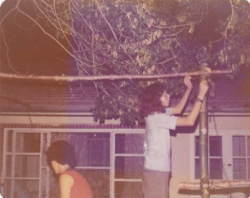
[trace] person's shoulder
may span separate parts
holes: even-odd
[[[64,175],[70,175],[72,177],[78,173],[74,170],[70,169],[68,170],[66,170],[60,174],[60,177]]]
[[[61,175],[60,173],[59,180],[60,185],[72,185],[74,180],[72,176],[73,175],[71,175],[67,173],[62,173]]]
[[[172,112],[172,108],[170,107],[164,109],[167,111],[163,112],[155,112],[153,115],[152,113],[153,117],[161,117],[170,116]]]
[[[146,122],[154,122],[164,117],[166,117],[166,113],[156,112],[155,113],[148,115],[145,119]]]
[[[72,177],[70,173],[68,172],[64,172],[59,175],[59,179],[63,179],[67,178]]]
[[[166,112],[164,113],[167,115],[172,115],[172,109],[174,108],[170,107],[165,108]]]

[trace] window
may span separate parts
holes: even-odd
[[[5,171],[4,184],[4,188],[6,192],[2,197],[13,197],[17,196],[28,197],[38,197],[39,195],[40,184],[39,183],[40,169],[39,169],[41,158],[41,151],[40,147],[41,137],[39,133],[22,132],[18,132],[14,133],[13,131],[8,131],[5,144],[4,149],[5,149],[4,158],[6,162],[4,169]]]
[[[223,173],[222,154],[222,137],[220,136],[209,136],[208,149],[208,160],[209,174],[209,178],[212,179],[222,179],[223,177]],[[200,161],[199,157],[200,153],[199,138],[199,136],[195,136],[195,179],[199,179],[200,177]]]
[[[132,198],[142,198],[141,185],[141,179],[143,167],[143,163],[144,159],[143,154],[144,134],[116,134],[115,137],[115,198],[129,197]]]
[[[67,129],[44,129],[25,130],[19,129],[4,129],[3,174],[3,197],[7,197],[11,198],[20,197],[40,198],[52,196],[54,195],[58,186],[56,181],[47,163],[45,153],[52,141],[59,140],[67,140],[74,146],[77,158],[77,171],[85,177],[89,182],[96,197],[109,198],[121,198],[125,197],[136,198],[142,198],[141,185],[141,172],[143,168],[143,163],[144,159],[143,154],[144,134],[144,130],[137,131],[125,130],[121,132],[114,129],[111,131],[105,130],[94,132],[89,132],[88,129],[70,129],[70,133]]]
[[[109,134],[91,134],[87,141],[88,148],[87,159],[87,166],[102,167],[109,167],[110,165],[110,139]]]
[[[250,136],[244,136],[238,135],[240,136],[233,136],[232,139],[232,144],[233,162],[233,179],[250,179]]]

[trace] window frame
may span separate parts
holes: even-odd
[[[218,131],[211,129],[209,129],[209,136],[214,136],[218,135],[222,137],[222,154],[223,178],[221,179],[211,179],[214,180],[218,180],[216,181],[225,180],[234,180],[233,177],[233,160],[232,141],[232,137],[235,136],[239,135],[250,136],[250,130],[218,130]],[[190,159],[190,182],[198,182],[201,180],[199,179],[195,179],[195,157],[196,159],[195,152],[195,136],[199,136],[199,129],[196,129],[194,133],[190,135],[190,140],[189,138],[190,144],[190,154],[192,159]],[[250,160],[250,153],[248,157]]]

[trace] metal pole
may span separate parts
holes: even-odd
[[[209,189],[207,186],[209,185],[207,185],[203,187],[203,184],[207,184],[209,183],[208,172],[208,128],[207,105],[207,97],[205,97],[203,101],[203,102],[200,113],[200,122],[199,126],[200,144],[200,159],[201,183],[202,194],[202,198],[208,198],[210,197],[209,193]],[[204,70],[207,65],[206,64],[202,64],[204,65],[201,65],[201,70]],[[201,81],[205,79],[205,76],[201,76],[200,78],[200,82]]]

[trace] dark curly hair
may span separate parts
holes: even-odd
[[[52,143],[46,152],[47,160],[48,165],[51,166],[51,162],[54,161],[55,161],[63,165],[67,164],[68,165],[72,168],[75,168],[77,164],[75,151],[72,145],[70,144],[66,141],[62,140],[59,140]]]
[[[156,112],[162,113],[166,112],[166,111],[165,107],[161,104],[160,98],[162,97],[164,91],[166,91],[166,86],[160,83],[154,83],[156,84],[152,84],[145,88],[145,89],[142,96],[141,97],[141,114],[143,117],[147,117],[147,116]]]

